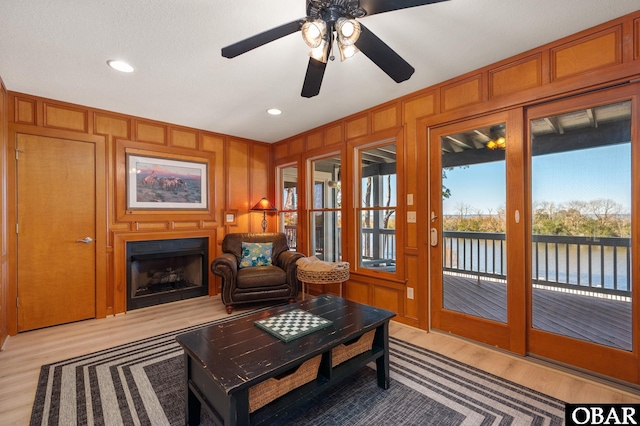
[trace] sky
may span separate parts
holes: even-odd
[[[586,201],[597,199],[611,199],[620,204],[629,212],[631,204],[631,144],[619,144],[601,147],[537,156],[532,160],[532,197],[534,201],[548,201],[560,204],[575,200]],[[480,210],[487,215],[490,208],[494,214],[500,207],[504,207],[506,194],[505,181],[505,162],[494,162],[469,166],[446,171],[447,178],[443,180],[443,185],[451,190],[451,198],[443,200],[443,215],[457,214],[461,203],[471,207],[470,211],[474,213]]]

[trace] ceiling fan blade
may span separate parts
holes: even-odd
[[[360,0],[360,6],[367,12],[367,16],[401,9],[408,8],[436,3],[449,0]]]
[[[268,43],[298,31],[301,29],[302,25],[305,21],[303,18],[280,26],[276,27],[233,44],[226,47],[222,48],[222,56],[228,58],[233,58],[244,53]]]
[[[323,62],[317,60],[313,58],[310,58],[301,94],[301,96],[308,98],[314,97],[319,94],[320,89],[324,74],[327,64]]]
[[[364,54],[394,80],[399,83],[410,78],[415,69],[372,32],[361,24],[361,33],[355,44],[360,51]]]

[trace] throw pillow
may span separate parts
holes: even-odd
[[[272,243],[252,243],[242,242],[242,256],[239,268],[253,267],[258,266],[268,266],[272,265]]]

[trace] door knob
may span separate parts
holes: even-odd
[[[86,237],[83,239],[77,239],[76,242],[88,244],[89,244],[94,241],[93,240],[91,237]]]

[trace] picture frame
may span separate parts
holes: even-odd
[[[127,173],[127,209],[154,210],[208,210],[208,162],[203,162],[179,160],[163,157],[147,156],[127,153],[126,157]]]

